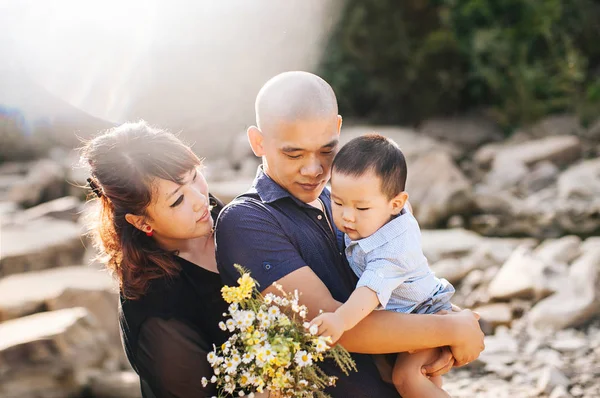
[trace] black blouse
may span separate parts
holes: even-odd
[[[147,292],[141,299],[133,300],[120,299],[119,314],[121,332],[124,348],[130,363],[140,377],[143,398],[174,398],[209,397],[217,394],[210,382],[207,387],[202,387],[201,377],[211,378],[213,372],[206,359],[207,353],[213,349],[213,344],[219,345],[229,337],[218,326],[228,308],[220,293],[222,283],[219,274],[204,269],[180,257],[175,257],[181,268],[180,274],[173,278],[166,278],[152,281]],[[211,201],[216,205],[211,212],[214,220],[224,205],[211,196]]]

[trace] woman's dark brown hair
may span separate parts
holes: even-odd
[[[119,281],[121,294],[127,299],[138,299],[145,293],[151,280],[167,276],[175,276],[179,271],[179,267],[174,259],[174,253],[160,249],[153,239],[126,221],[125,217],[128,213],[148,217],[147,208],[152,203],[154,188],[153,181],[157,178],[169,180],[180,184],[183,176],[202,162],[189,148],[170,132],[149,126],[145,121],[134,123],[126,123],[109,130],[86,143],[82,149],[81,160],[90,170],[91,185],[97,185],[96,189],[98,205],[95,212],[91,216],[90,225],[95,244],[100,251],[104,261]]]

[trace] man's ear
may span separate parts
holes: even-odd
[[[341,131],[342,123],[342,117],[341,115],[337,115],[337,134],[339,135]]]
[[[145,223],[145,217],[143,216],[136,215],[129,213],[128,212],[125,216],[126,221],[132,225],[136,228],[143,232],[147,232],[149,226]]]
[[[264,150],[263,145],[264,137],[261,131],[255,126],[250,126],[247,131],[247,135],[250,145],[255,156],[260,157],[264,156]]]
[[[397,195],[391,200],[391,206],[392,214],[395,215],[399,214],[405,205],[408,200],[408,194],[404,191],[402,192],[401,192]]]

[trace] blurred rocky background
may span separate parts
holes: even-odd
[[[600,90],[600,5],[590,0],[393,1],[202,2],[130,1],[80,2],[61,0],[52,3],[29,1],[0,3],[0,88],[0,397],[139,397],[139,385],[122,352],[117,324],[117,291],[109,275],[93,259],[95,254],[83,234],[86,171],[76,166],[78,141],[126,120],[142,119],[180,133],[206,161],[206,174],[213,193],[227,201],[250,186],[258,162],[249,149],[244,131],[253,121],[253,100],[261,84],[278,72],[301,69],[319,73],[335,87],[344,121],[342,141],[374,130],[396,140],[407,155],[409,171],[408,193],[423,230],[423,247],[433,270],[456,285],[455,304],[479,311],[486,334],[486,350],[478,360],[445,376],[446,389],[454,397],[600,397]]]

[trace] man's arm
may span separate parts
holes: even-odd
[[[484,347],[483,334],[480,329],[475,315],[469,309],[460,312],[446,315],[426,315],[404,314],[387,311],[374,311],[355,327],[345,332],[338,342],[351,352],[374,354],[404,352],[434,347],[451,346],[456,366],[463,365],[477,358]],[[309,308],[308,318],[312,320],[321,310],[325,312],[335,312],[342,304],[333,298],[327,288],[307,265],[290,273],[277,281],[287,291],[297,290],[302,293],[300,302]],[[277,290],[270,285],[263,293],[271,292],[277,295]]]

